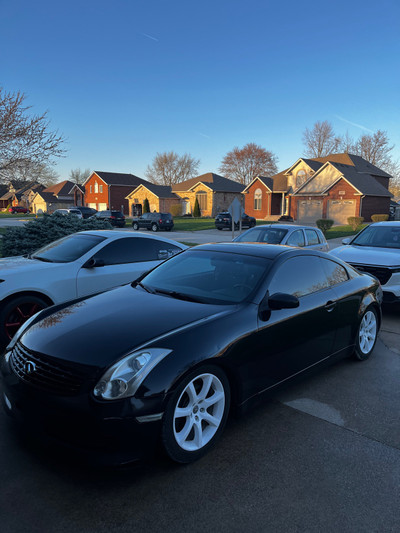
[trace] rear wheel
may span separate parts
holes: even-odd
[[[157,224],[153,223],[151,226],[151,230],[154,232],[158,231],[158,227]]]
[[[137,222],[136,222],[132,224],[132,226],[134,230],[138,230],[139,228],[139,226]]]
[[[376,343],[378,332],[378,318],[377,313],[374,307],[369,307],[364,314],[359,325],[355,346],[356,345],[354,354],[356,358],[361,361],[366,360],[371,355]]]
[[[20,296],[13,299],[3,306],[0,312],[0,342],[2,349],[6,346],[25,321],[44,308],[48,307],[48,303],[43,299],[34,295],[28,295],[24,296]]]
[[[229,383],[223,371],[217,367],[205,366],[190,373],[179,385],[168,402],[163,421],[162,438],[165,450],[172,460],[181,463],[189,463],[198,459],[209,451],[214,445],[222,433],[228,416],[230,400],[230,392]]]

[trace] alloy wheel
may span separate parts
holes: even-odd
[[[371,311],[367,311],[364,315],[361,322],[359,329],[359,343],[360,351],[364,354],[368,354],[372,349],[374,345],[376,339],[377,333],[377,322],[375,314]]]

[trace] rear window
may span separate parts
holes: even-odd
[[[112,211],[111,214],[111,216],[113,216],[117,218],[123,218],[124,216],[122,212],[118,211]]]
[[[161,219],[164,220],[171,219],[172,217],[172,215],[170,214],[161,214]]]
[[[41,248],[32,255],[33,258],[48,262],[63,263],[74,261],[102,242],[106,238],[97,235],[83,234],[72,234],[49,244]]]

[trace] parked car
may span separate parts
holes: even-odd
[[[256,242],[270,244],[280,244],[284,245],[310,248],[323,251],[329,251],[329,246],[321,230],[312,227],[295,225],[275,224],[270,224],[266,225],[260,225],[254,228],[248,230],[235,238],[233,242]]]
[[[126,222],[124,214],[120,211],[109,210],[105,210],[103,211],[99,211],[94,214],[93,217],[96,218],[104,220],[108,220],[112,226],[119,227],[124,227]]]
[[[16,214],[20,213],[24,214],[29,213],[29,211],[26,207],[20,206],[13,206],[9,208],[9,212],[12,214]]]
[[[129,233],[112,230],[86,231],[73,234],[56,241],[27,256],[22,256],[0,259],[0,348],[4,348],[20,326],[31,316],[45,307],[105,290],[131,281],[172,255],[187,247],[181,244],[158,236],[148,237],[142,234],[133,235]]]
[[[378,278],[382,286],[383,291],[384,301],[389,303],[400,302],[400,221],[383,222],[373,223],[366,227],[352,238],[347,238],[342,241],[344,246],[338,247],[330,252],[333,256],[337,257],[350,264],[359,271],[367,272]]]
[[[89,452],[90,456],[122,463],[142,457],[160,442],[171,459],[187,464],[203,456],[221,436],[230,410],[248,408],[279,385],[352,354],[360,361],[368,359],[374,348],[381,321],[380,303],[383,294],[377,280],[322,252],[288,247],[235,243],[198,245],[173,257],[133,283],[92,297],[41,311],[20,329],[8,347],[2,362],[3,404],[7,412],[37,434],[50,434],[52,438]]]
[[[80,211],[84,219],[88,218],[92,216],[97,213],[97,210],[93,208],[85,206],[75,206],[74,209],[76,209]]]
[[[170,231],[174,226],[173,216],[169,213],[160,213],[154,212],[152,213],[145,213],[138,217],[133,219],[132,224],[133,229],[136,230],[143,228],[154,231],[163,230]]]
[[[56,210],[51,214],[54,215],[63,215],[67,216],[69,215],[74,216],[81,219],[83,218],[81,211],[77,209],[73,208],[61,208]]]
[[[232,229],[232,220],[230,212],[223,212],[218,214],[215,218],[215,226],[219,231],[225,228]],[[256,219],[247,215],[246,213],[243,213],[242,218],[242,228],[250,228],[256,225]],[[235,230],[239,229],[239,223],[235,224]]]

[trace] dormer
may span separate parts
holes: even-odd
[[[294,190],[296,190],[304,184],[307,180],[311,178],[316,171],[323,165],[316,161],[303,158],[299,158],[285,173],[288,178],[288,187],[290,187]]]

